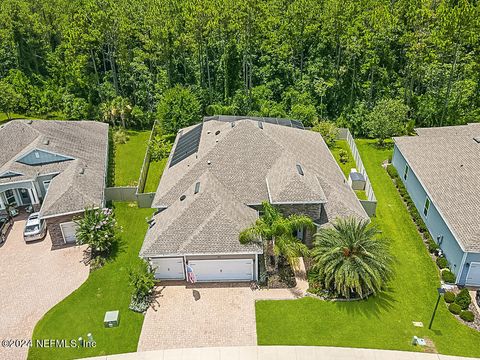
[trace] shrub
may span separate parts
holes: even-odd
[[[471,298],[469,292],[465,287],[464,289],[462,289],[456,297],[455,302],[457,304],[464,310],[467,310],[471,302]]]
[[[455,294],[451,291],[447,291],[444,295],[444,299],[446,303],[453,303],[455,300]]]
[[[439,268],[442,269],[447,268],[448,266],[448,262],[446,258],[442,257],[438,257],[436,260],[436,262]]]
[[[142,260],[140,264],[135,268],[129,270],[129,274],[130,284],[133,288],[133,293],[131,298],[131,302],[129,308],[134,311],[143,312],[147,310],[150,303],[150,298],[152,290],[155,284],[154,272],[149,263],[144,260]]]
[[[349,155],[347,151],[343,149],[342,148],[339,152],[339,160],[342,164],[346,164],[347,163],[349,159]]]
[[[462,311],[460,314],[460,318],[467,322],[473,322],[475,317],[473,313],[473,312],[466,310],[468,311]]]
[[[451,303],[448,308],[450,312],[456,315],[460,314],[462,310],[460,306],[458,305],[459,304]]]
[[[398,178],[398,173],[396,169],[392,164],[388,164],[386,168],[387,172],[391,178],[396,179]]]
[[[449,270],[444,270],[442,273],[442,279],[447,283],[454,283],[455,281],[455,275]]]
[[[77,240],[77,244],[88,244],[92,252],[92,257],[100,256],[104,257],[108,256],[116,240],[117,223],[114,217],[112,210],[108,208],[102,209],[86,208],[83,217],[74,221],[77,225],[76,236]]]
[[[433,240],[429,240],[427,244],[428,248],[428,251],[433,254],[434,253],[437,251],[438,251],[439,247]]]
[[[125,144],[129,139],[128,135],[126,133],[123,129],[117,129],[113,134],[113,139],[115,144]]]

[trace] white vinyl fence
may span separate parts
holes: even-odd
[[[361,158],[360,154],[356,145],[354,139],[349,130],[345,128],[340,128],[338,139],[346,140],[349,145],[351,151],[356,164],[356,170],[364,176],[366,181],[365,190],[368,200],[360,200],[362,205],[369,216],[373,216],[375,215],[377,200],[374,193],[373,188],[370,181]]]

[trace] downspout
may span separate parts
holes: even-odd
[[[464,252],[460,266],[460,270],[457,275],[456,282],[456,284],[458,284],[460,280],[462,274],[464,270],[464,267],[468,253],[466,252]]]

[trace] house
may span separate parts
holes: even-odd
[[[395,138],[393,163],[434,240],[438,243],[448,261],[451,271],[456,274],[456,284],[480,287],[480,205],[480,128],[480,124],[469,124],[458,126],[416,129],[417,136]]]
[[[87,206],[102,206],[104,202],[104,194],[108,155],[108,124],[88,121],[13,120],[0,127],[0,211],[9,208],[29,209],[29,211],[39,211],[41,219],[46,219],[48,229],[54,248],[70,243],[75,243],[75,225],[72,221],[74,217],[81,215]]]
[[[185,279],[185,269],[186,261],[193,268],[198,281],[245,281],[256,280],[258,275],[259,257],[263,252],[262,247],[257,244],[242,245],[239,241],[239,233],[254,223],[261,213],[263,201],[268,201],[277,207],[287,216],[291,214],[305,214],[311,217],[318,226],[325,226],[338,217],[353,216],[368,219],[367,215],[319,133],[305,130],[300,122],[284,119],[218,116],[204,119],[203,123],[180,130],[177,136],[152,204],[158,210],[153,217],[139,256],[151,261],[158,279]],[[313,234],[305,230],[297,233],[297,237],[310,244]]]

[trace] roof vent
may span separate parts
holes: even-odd
[[[180,201],[184,201],[186,199],[186,195],[182,195],[180,198]]]
[[[217,130],[215,133],[216,137],[217,136],[220,134],[220,130]]]
[[[235,122],[231,122],[231,126],[232,128],[235,127]]]
[[[472,138],[475,140],[473,141],[476,141],[478,143],[480,143],[480,136]]]
[[[200,182],[197,182],[195,185],[194,195],[195,194],[197,194],[199,192],[200,188]]]
[[[299,174],[299,175],[304,176],[304,172],[302,166],[299,164],[296,165],[297,171]]]
[[[28,119],[27,124],[32,124],[33,122],[33,120],[29,120]]]
[[[82,174],[80,175],[84,174],[85,170],[84,166],[83,168],[82,166],[79,170],[79,174]]]
[[[210,165],[211,163],[210,159],[209,161],[208,159],[207,164]]]
[[[258,121],[258,127],[261,129],[263,129],[263,122],[262,121]]]
[[[44,145],[49,145],[50,142],[49,139],[45,139],[43,142]]]

